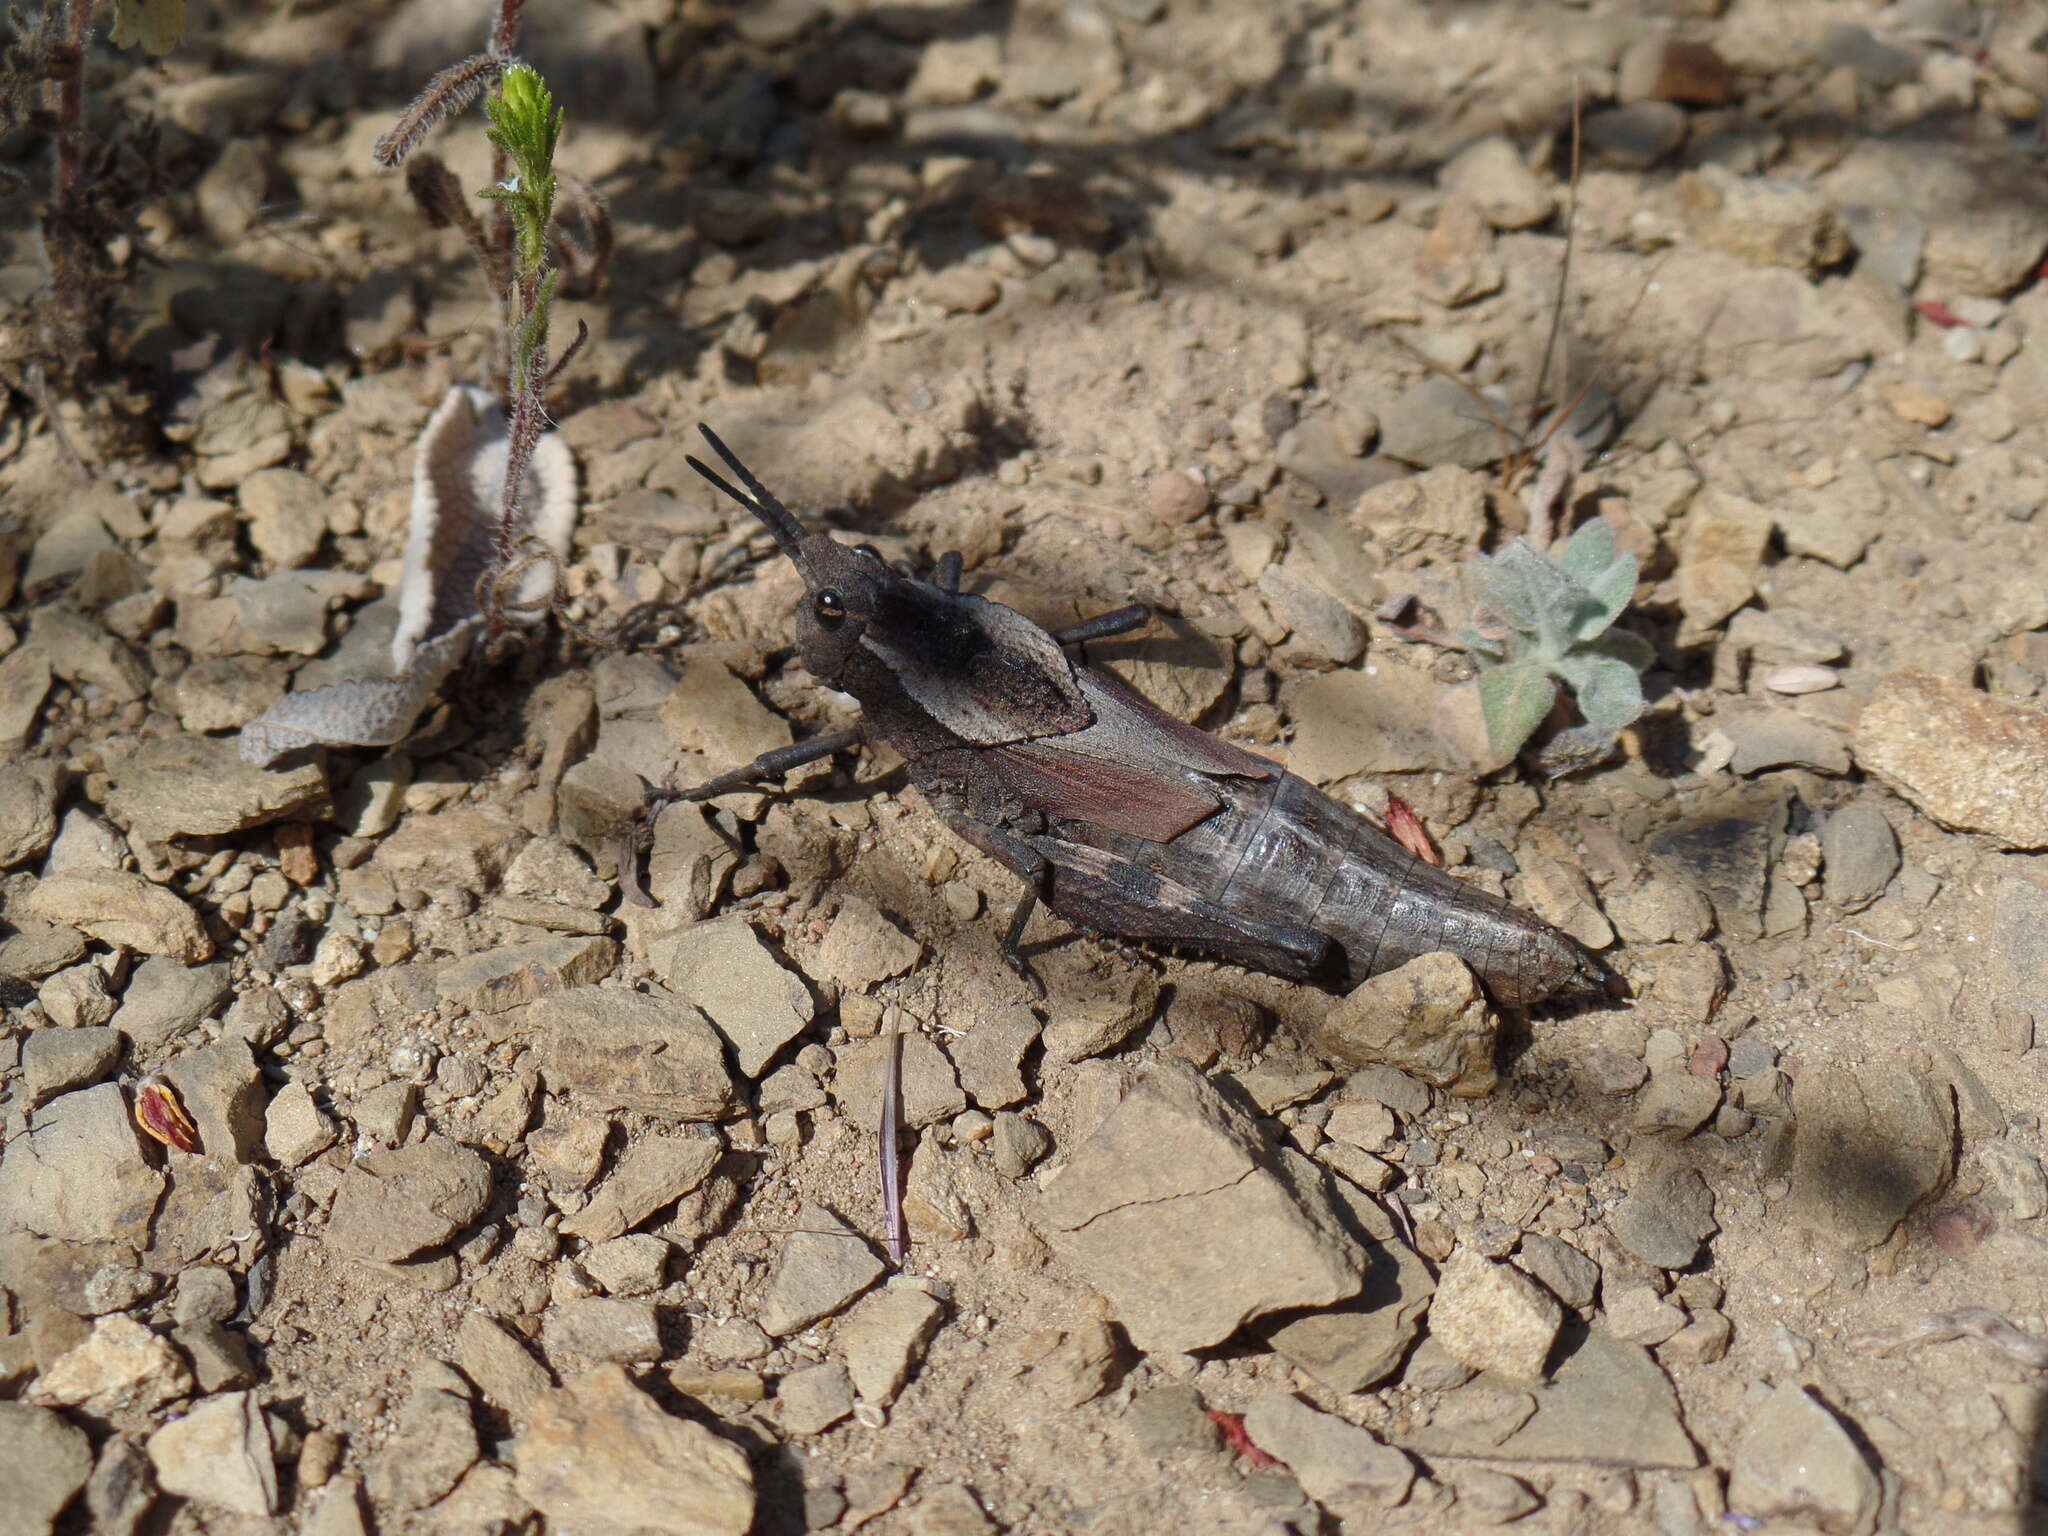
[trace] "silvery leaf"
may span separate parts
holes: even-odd
[[[287,753],[318,744],[384,746],[402,741],[451,673],[461,664],[483,623],[477,596],[478,581],[496,562],[497,514],[510,444],[504,413],[487,391],[460,384],[452,389],[427,423],[416,450],[412,510],[399,594],[400,619],[392,641],[391,676],[359,679],[292,693],[242,729],[238,748],[244,761],[265,766]],[[564,441],[547,433],[535,445],[523,500],[524,524],[518,535],[533,537],[558,557],[565,556],[577,509],[576,467]],[[552,572],[537,562],[507,597],[514,603],[537,603],[551,591]]]

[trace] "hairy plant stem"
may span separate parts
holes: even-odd
[[[51,53],[49,66],[55,86],[57,125],[53,158],[50,203],[42,223],[42,236],[51,276],[54,330],[60,356],[79,359],[90,330],[90,300],[85,270],[86,255],[79,247],[85,222],[80,207],[84,145],[84,70],[94,0],[64,0],[62,37]]]
[[[499,563],[508,564],[514,558],[521,528],[522,494],[535,443],[541,434],[545,417],[542,395],[548,372],[544,311],[540,311],[542,276],[538,265],[520,272],[507,296],[508,320],[506,328],[511,351],[508,451],[496,546]]]

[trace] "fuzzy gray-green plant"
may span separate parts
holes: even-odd
[[[1504,760],[1517,754],[1552,711],[1560,681],[1568,687],[1586,724],[1583,734],[1605,746],[1645,708],[1640,676],[1654,658],[1648,644],[1632,633],[1610,629],[1633,596],[1638,567],[1633,554],[1618,551],[1609,525],[1597,520],[1587,523],[1549,554],[1518,538],[1493,556],[1475,555],[1472,574],[1478,605],[1473,626],[1462,637],[1478,660],[1481,707],[1492,749]]]

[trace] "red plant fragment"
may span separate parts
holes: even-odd
[[[182,1152],[195,1153],[200,1150],[197,1129],[183,1108],[170,1084],[160,1077],[150,1077],[138,1086],[133,1112],[135,1120],[140,1129],[155,1140]]]
[[[1414,809],[1401,797],[1389,794],[1385,816],[1386,829],[1395,840],[1424,862],[1433,866],[1441,866],[1442,858]]]
[[[1282,1465],[1280,1461],[1258,1447],[1244,1429],[1244,1415],[1220,1410],[1206,1410],[1206,1416],[1219,1427],[1231,1451],[1254,1471]]]
[[[1943,328],[1950,328],[1962,325],[1964,321],[1938,300],[1921,300],[1914,303],[1913,308],[1927,320]]]

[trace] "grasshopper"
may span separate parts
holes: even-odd
[[[1551,926],[1423,861],[1366,818],[1273,763],[1166,714],[1113,673],[1074,659],[1067,648],[1142,628],[1151,610],[1136,604],[1051,632],[1006,606],[960,589],[962,558],[945,554],[926,577],[887,564],[876,550],[809,533],[707,426],[699,429],[740,485],[692,457],[691,467],[767,526],[807,587],[795,615],[796,648],[811,675],[860,702],[861,724],[777,749],[676,797],[701,802],[878,738],[903,756],[910,780],[949,827],[1025,882],[1002,943],[1005,960],[1042,997],[1043,987],[1019,946],[1038,903],[1078,926],[1124,940],[1194,952],[1340,992],[1428,952],[1449,951],[1465,959],[1500,1005],[1587,1001],[1605,994],[1609,975],[1595,956]]]

